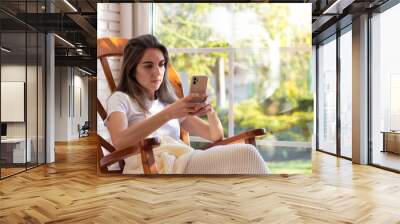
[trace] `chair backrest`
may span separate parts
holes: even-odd
[[[100,60],[107,83],[111,93],[116,90],[116,86],[111,70],[109,63],[107,58],[117,56],[122,57],[123,55],[124,48],[128,42],[128,39],[117,37],[111,37],[109,38],[101,38],[97,40],[97,58]],[[174,88],[176,95],[180,98],[184,97],[181,81],[179,75],[173,67],[172,65],[169,65],[167,71],[169,80]],[[102,119],[105,120],[107,116],[107,113],[102,104],[100,100],[97,97],[97,110]],[[187,132],[181,128],[180,133],[181,140],[187,144],[189,144],[189,136]],[[120,163],[120,167],[124,165],[123,163]],[[99,156],[104,156],[100,151],[101,155]],[[104,142],[103,140],[99,142]]]

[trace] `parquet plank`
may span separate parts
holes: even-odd
[[[294,175],[205,177],[201,176],[177,177],[159,177],[155,178],[123,176],[117,177],[97,177],[95,164],[96,154],[95,141],[90,137],[66,144],[56,144],[56,163],[40,167],[0,181],[0,223],[375,223],[400,223],[400,179],[400,175],[372,167],[355,165],[349,161],[313,151],[313,176]]]

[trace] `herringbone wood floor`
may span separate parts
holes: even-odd
[[[10,178],[0,181],[0,223],[177,223],[386,223],[400,223],[400,175],[367,166],[352,165],[350,161],[339,159],[316,151],[313,155],[313,176],[294,175],[290,176],[236,177],[161,177],[154,178],[138,177],[97,177],[95,162],[96,149],[94,139],[86,138],[80,141],[56,145],[56,163],[34,169]]]

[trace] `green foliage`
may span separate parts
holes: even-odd
[[[264,112],[264,107],[254,98],[247,100],[242,102],[236,105],[234,109],[235,113],[235,124],[236,124],[245,130],[255,128],[263,128],[267,129],[271,133],[277,133],[291,129],[294,127],[301,127],[303,131],[302,135],[297,135],[296,140],[309,141],[311,134],[308,130],[308,124],[313,121],[313,111],[294,111],[289,114],[284,114],[266,115]],[[281,140],[289,140],[287,139],[278,139]]]

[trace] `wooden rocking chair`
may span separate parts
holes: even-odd
[[[117,150],[106,140],[99,135],[97,135],[99,144],[97,155],[97,172],[99,176],[121,175],[124,167],[124,159],[132,155],[138,151],[140,151],[143,165],[144,174],[157,174],[157,171],[154,157],[152,149],[160,144],[160,140],[157,138],[148,138],[140,141],[137,145],[121,150]],[[100,59],[105,76],[110,90],[114,93],[116,87],[107,58],[111,56],[123,56],[123,50],[128,41],[127,39],[116,37],[112,38],[102,38],[97,40],[97,58]],[[204,150],[217,145],[222,145],[242,142],[255,145],[255,137],[265,135],[265,129],[255,129],[211,144],[204,148]],[[183,96],[183,90],[179,75],[172,66],[168,66],[168,77],[175,90],[176,95],[181,99]],[[107,113],[97,97],[97,110],[102,119],[105,120],[107,116]],[[181,140],[187,144],[189,144],[189,136],[187,132],[181,128],[180,133]],[[116,163],[120,164],[118,170],[109,170],[109,166]],[[104,155],[102,148],[106,149],[110,154]]]

